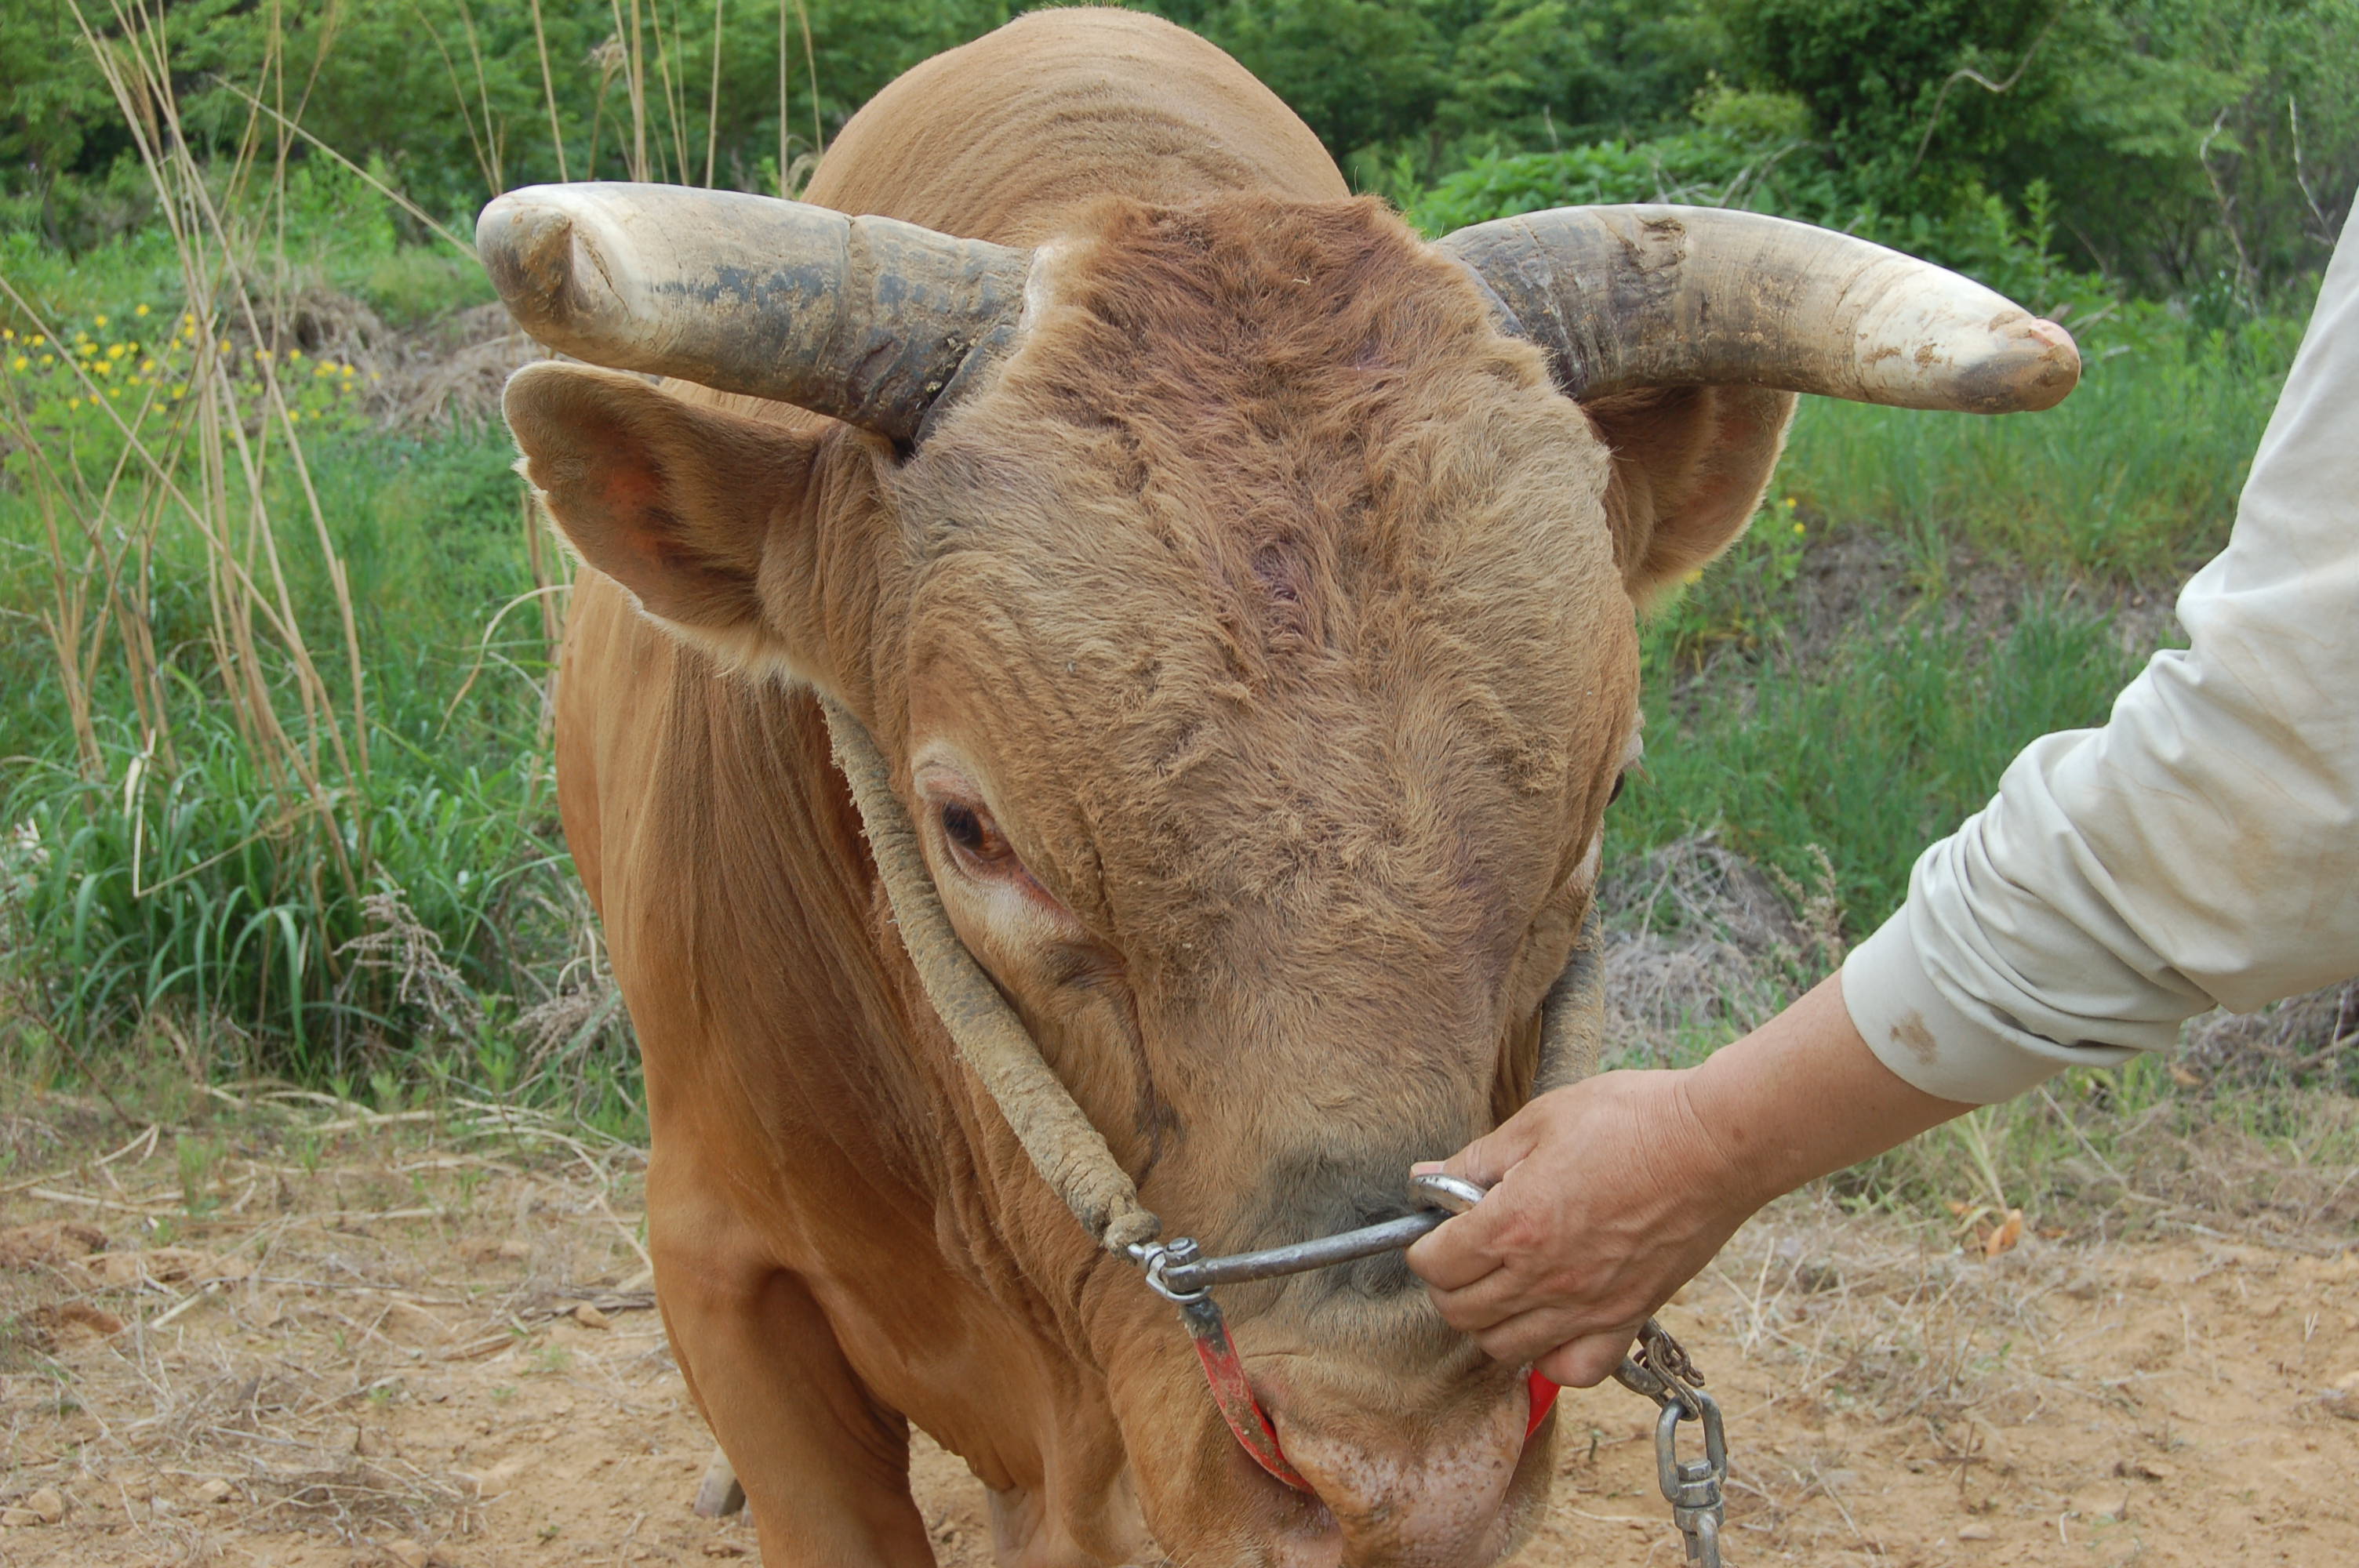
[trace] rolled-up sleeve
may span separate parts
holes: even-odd
[[[2314,317],[2252,468],[2228,546],[2187,584],[2177,609],[2191,646],[2157,654],[2098,729],[2051,734],[2028,746],[2007,770],[1992,802],[1916,862],[1905,905],[1848,957],[1843,981],[1853,1020],[1877,1056],[1906,1080],[1941,1098],[1988,1104],[2023,1092],[2070,1065],[2106,1065],[2175,1044],[2183,1020],[2217,1006],[2241,1011],[2359,974],[2359,239],[2347,230],[2324,278]]]

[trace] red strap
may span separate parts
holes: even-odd
[[[1560,1390],[1559,1386],[1536,1370],[1528,1374],[1528,1385],[1530,1408],[1526,1434],[1527,1444],[1548,1417]]]
[[[1216,1308],[1200,1314],[1190,1306],[1182,1308],[1214,1402],[1235,1439],[1262,1469],[1288,1487],[1310,1494],[1313,1489],[1285,1457],[1273,1425],[1253,1392],[1230,1335]]]

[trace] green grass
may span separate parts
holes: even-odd
[[[1814,657],[1720,658],[1701,677],[1679,678],[1677,615],[1650,628],[1644,772],[1614,808],[1611,827],[1617,850],[1658,846],[1709,829],[1732,848],[1807,881],[1813,871],[1807,846],[1823,846],[1834,867],[1837,892],[1854,935],[1864,934],[1900,901],[1915,854],[1984,804],[2021,744],[2047,731],[2102,722],[2114,697],[2141,662],[2120,651],[2105,618],[2042,599],[2025,606],[2012,625],[1994,634],[1925,612],[1912,618],[1879,610]]]
[[[538,608],[526,603],[485,631],[533,583],[505,432],[477,427],[427,442],[357,430],[309,442],[306,453],[350,590],[364,651],[371,767],[321,815],[299,810],[300,791],[259,768],[231,706],[218,699],[201,550],[183,535],[158,537],[149,615],[174,702],[168,747],[147,740],[122,672],[103,664],[92,694],[96,769],[76,752],[55,652],[38,620],[48,598],[39,515],[22,485],[0,489],[0,670],[17,699],[0,714],[0,815],[11,835],[0,850],[17,1010],[1,1021],[19,1067],[35,1078],[82,1076],[90,1056],[163,1019],[229,1073],[274,1072],[309,1082],[358,1085],[442,1076],[500,1089],[516,1087],[517,1013],[548,997],[582,938],[583,904],[558,829],[538,691],[547,666]],[[291,530],[282,548],[298,617],[317,646],[334,647],[335,603],[317,542]],[[564,1091],[615,1111],[632,1101],[625,1032],[610,1019]]]

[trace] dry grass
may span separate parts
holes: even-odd
[[[0,1207],[67,1217],[0,1228],[0,1372],[14,1388],[4,1404],[12,1468],[33,1463],[42,1480],[82,1497],[102,1476],[119,1496],[131,1540],[161,1561],[203,1561],[222,1530],[305,1533],[345,1541],[466,1535],[483,1501],[480,1478],[407,1454],[382,1434],[386,1416],[435,1367],[559,1365],[545,1346],[547,1325],[587,1303],[608,1316],[652,1306],[645,1253],[613,1202],[630,1202],[643,1162],[636,1151],[521,1111],[480,1102],[389,1115],[301,1090],[255,1086],[208,1092],[206,1154],[191,1165],[189,1136],[152,1125],[119,1146],[0,1185]],[[419,1240],[485,1232],[548,1235],[546,1246],[480,1245],[463,1258]],[[65,1363],[103,1344],[109,1353],[77,1376]],[[0,1492],[26,1490],[22,1472],[0,1484]]]
[[[1608,932],[1605,965],[1610,1038],[1621,1042],[1625,1057],[1659,1063],[1686,1060],[1762,1022],[1843,959],[1841,915],[1823,853],[1816,856],[1821,875],[1808,889],[1726,849],[1708,832],[1632,856],[1611,865],[1599,896]]]

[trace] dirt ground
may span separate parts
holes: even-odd
[[[681,1563],[756,1556],[749,1523],[696,1518],[690,1502],[712,1450],[664,1346],[636,1231],[637,1154],[485,1104],[385,1117],[310,1096],[256,1091],[222,1108],[234,1129],[200,1141],[29,1106],[12,1118],[17,1156],[0,1191],[0,1563],[11,1568],[205,1563],[306,1567]],[[2091,1564],[2359,1563],[2359,1254],[2346,1235],[2236,1238],[2191,1219],[2160,1227],[2163,1238],[2086,1246],[2031,1231],[1994,1258],[1952,1223],[1846,1216],[1823,1198],[1773,1208],[1667,1314],[1725,1405],[1732,1462],[1729,1562]],[[1653,1485],[1647,1406],[1614,1387],[1564,1399],[1555,1501],[1521,1563],[1675,1566],[1682,1552]],[[954,1458],[921,1444],[918,1492],[949,1568],[989,1562],[981,1490]]]

